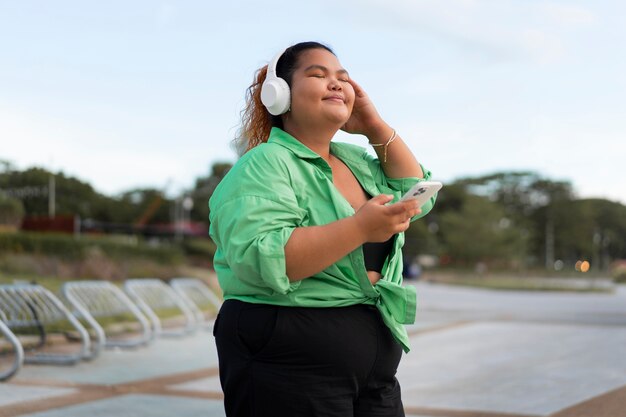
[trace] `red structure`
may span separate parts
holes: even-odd
[[[80,232],[80,220],[78,216],[69,215],[67,216],[56,216],[52,218],[48,217],[25,217],[20,228],[25,231],[50,232],[56,232],[72,234]]]

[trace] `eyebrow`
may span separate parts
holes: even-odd
[[[313,69],[317,69],[321,70],[325,72],[329,72],[328,68],[324,66],[318,64],[314,64],[309,66],[304,70],[305,72]],[[345,74],[349,76],[349,75],[348,71],[342,68],[336,72],[339,73]]]

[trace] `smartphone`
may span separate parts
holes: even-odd
[[[416,184],[406,193],[401,197],[400,201],[405,201],[411,199],[416,199],[420,207],[424,205],[429,199],[443,187],[443,183],[436,181],[423,181]]]

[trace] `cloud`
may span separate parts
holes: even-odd
[[[156,10],[155,17],[156,22],[157,26],[161,27],[165,27],[169,25],[173,20],[175,16],[176,10],[175,6],[173,4],[164,1],[159,4]]]
[[[523,60],[541,64],[560,62],[567,54],[564,31],[593,25],[598,19],[596,15],[584,7],[553,3],[518,2],[497,0],[445,0],[434,2],[410,0],[359,0],[355,7],[365,9],[360,12],[368,20],[362,24],[385,26],[384,30],[400,30],[416,34],[425,33],[433,36],[444,42],[455,44],[462,50],[470,54],[480,54],[484,58],[498,61]]]
[[[469,54],[498,61],[511,59],[510,54],[502,40],[507,38],[506,33],[507,25],[503,25],[498,10],[507,11],[495,4],[491,7],[486,7],[484,2],[473,0],[453,0],[433,2],[408,0],[398,0],[391,2],[384,0],[360,0],[355,6],[365,18],[364,25],[371,25],[384,26],[384,30],[401,31],[418,35],[428,35],[446,43],[456,45],[463,51]]]
[[[537,6],[538,10],[554,22],[560,24],[575,27],[587,26],[595,23],[598,21],[598,17],[591,11],[583,7],[579,6],[554,3],[542,3]]]
[[[524,49],[534,62],[541,64],[559,63],[566,55],[566,50],[565,46],[559,37],[541,30],[535,29],[525,29],[519,36],[518,40],[520,47]]]
[[[597,22],[597,16],[589,10],[579,6],[567,5],[555,3],[541,3],[534,6],[531,10],[531,19],[526,20],[530,26],[521,30],[516,36],[519,46],[526,51],[529,57],[536,63],[543,64],[559,63],[567,57],[568,53],[566,42],[568,32],[574,29],[585,28]]]

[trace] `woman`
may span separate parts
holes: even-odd
[[[429,178],[399,135],[385,123],[364,91],[349,75],[329,48],[313,41],[290,46],[266,67],[261,68],[248,92],[241,133],[247,151],[220,183],[210,201],[210,233],[217,246],[214,265],[225,299],[214,328],[227,416],[404,416],[399,387],[395,374],[403,350],[409,350],[407,334],[403,324],[414,322],[416,304],[414,287],[401,287],[403,233],[411,220],[424,215],[433,207],[434,198],[421,208],[412,201],[392,204],[416,182]],[[363,147],[330,141],[339,129],[366,136],[379,157],[371,157]]]

